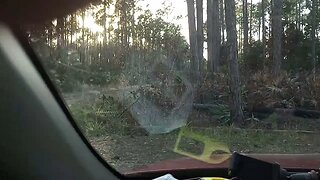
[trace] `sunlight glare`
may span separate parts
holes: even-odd
[[[91,31],[95,33],[98,32],[103,32],[103,27],[97,24],[95,21],[94,17],[91,15],[86,15],[84,19],[84,23],[84,27],[89,29]],[[80,26],[82,26],[83,24],[81,23],[83,23],[81,19],[79,22]]]

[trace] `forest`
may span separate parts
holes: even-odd
[[[184,37],[181,32],[181,26],[171,22],[166,21],[164,17],[168,16],[173,10],[169,3],[165,3],[154,13],[139,6],[139,0],[130,1],[118,0],[104,0],[92,4],[88,7],[71,14],[35,27],[28,27],[28,34],[30,42],[44,61],[45,65],[52,69],[55,74],[55,81],[62,91],[67,92],[74,91],[79,84],[106,86],[115,81],[124,74],[131,85],[141,81],[146,74],[143,68],[152,64],[150,59],[165,58],[167,63],[178,72],[184,73],[196,89],[195,102],[205,104],[221,101],[230,108],[231,121],[241,123],[245,118],[245,110],[249,111],[256,107],[281,108],[303,108],[316,110],[319,99],[317,95],[319,45],[319,26],[318,0],[263,0],[256,2],[245,0],[239,1],[208,0],[204,5],[203,0],[187,0],[185,4],[188,14],[189,37]],[[101,30],[99,31],[85,27],[85,21],[88,16],[92,17]],[[215,99],[214,95],[222,97],[228,91],[228,98]],[[175,19],[184,18],[178,15]],[[162,68],[157,67],[157,71]]]
[[[201,128],[212,127],[273,130],[293,130],[311,134],[319,130],[320,106],[320,87],[319,64],[320,48],[319,29],[320,15],[317,0],[190,0],[182,1],[178,4],[186,9],[187,14],[172,16],[175,9],[171,0],[164,0],[161,6],[155,11],[149,9],[154,1],[138,0],[100,0],[92,2],[89,6],[66,16],[41,24],[25,27],[30,43],[41,60],[75,118],[85,133],[91,137],[100,137],[110,133],[129,135],[168,133],[184,125]],[[282,138],[292,137],[292,142],[307,142],[315,147],[319,142],[310,142],[310,136],[291,134],[286,132],[282,135],[252,133],[240,130],[238,136],[251,144],[237,144],[235,148],[257,152],[263,150],[269,152],[301,152],[310,151],[304,144],[294,143],[284,147]],[[214,135],[232,145],[240,139],[221,136],[215,131]],[[259,144],[250,143],[258,136],[266,139]],[[185,27],[178,23],[185,19],[188,24]],[[275,144],[271,147],[264,147],[266,142]],[[222,133],[231,132],[221,128]],[[182,32],[187,27],[188,35]],[[105,157],[111,161],[117,161],[111,158]]]

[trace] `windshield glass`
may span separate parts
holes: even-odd
[[[31,44],[60,93],[77,123],[92,145],[109,164],[122,173],[128,172],[155,163],[186,157],[213,164],[225,162],[233,151],[252,154],[303,154],[320,152],[320,143],[318,132],[320,128],[320,86],[319,63],[320,46],[319,37],[319,17],[317,1],[295,0],[250,0],[203,0],[101,0],[70,14],[42,24],[27,27],[27,35]]]

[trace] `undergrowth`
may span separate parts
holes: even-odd
[[[125,108],[111,98],[106,98],[108,99],[101,100],[92,104],[87,104],[83,105],[79,104],[73,105],[70,108],[72,114],[79,126],[82,130],[87,136],[102,136],[108,134],[128,135],[134,132],[137,125]]]

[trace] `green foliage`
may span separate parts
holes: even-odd
[[[256,41],[249,44],[248,52],[242,55],[242,64],[241,64],[247,73],[253,73],[263,69],[265,60],[263,56],[263,46],[262,42],[258,41]]]
[[[292,74],[283,72],[276,77],[262,71],[252,75],[245,84],[247,93],[244,98],[248,108],[251,109],[255,107],[287,108],[292,109],[292,108],[315,109],[319,110],[318,104],[320,103],[320,99],[317,92],[320,91],[320,80],[317,75],[314,79],[313,75],[301,73]]]
[[[283,64],[284,69],[290,72],[296,72],[309,70],[310,71],[313,67],[313,63],[311,53],[312,46],[312,42],[311,40],[306,33],[304,35],[302,31],[296,29],[295,24],[291,24],[287,30],[285,31],[284,46],[284,56],[285,60]],[[316,45],[316,49],[320,49],[320,44],[318,39]],[[315,56],[319,57],[320,53],[320,51],[317,51],[317,55]],[[320,62],[316,62],[317,64]]]
[[[292,24],[288,24],[283,36],[283,54],[284,60],[282,63],[282,69],[283,69],[289,72],[295,72],[310,71],[313,67],[313,63],[311,53],[312,45],[312,41],[307,32],[303,33],[302,30],[297,29],[296,24],[290,23]],[[241,55],[241,67],[243,73],[248,74],[255,73],[264,69],[264,67],[270,68],[272,59],[272,54],[270,51],[269,53],[271,56],[265,59],[263,57],[263,45],[261,41],[255,41],[249,44],[248,52]],[[320,49],[320,41],[316,39],[316,49]],[[320,57],[320,51],[317,51],[316,57]],[[269,42],[269,44],[272,43],[272,38]],[[318,65],[319,61],[317,60],[316,64]]]
[[[83,105],[79,104],[72,105],[70,108],[72,114],[79,126],[82,130],[87,136],[102,136],[108,134],[129,135],[137,132],[137,125],[128,112],[127,108],[116,102],[113,98],[109,97],[104,97],[103,100],[98,101],[92,104]]]
[[[190,53],[189,45],[182,33],[182,27],[165,19],[173,11],[169,4],[155,12],[139,7],[139,0],[126,1],[122,0],[102,0],[72,14],[49,22],[36,27],[27,27],[30,42],[39,56],[43,61],[52,79],[63,93],[79,91],[83,84],[96,88],[102,88],[110,86],[115,81],[120,81],[126,85],[148,84],[156,79],[150,71],[155,70],[164,72],[173,70],[179,73],[185,73],[190,62]],[[267,97],[273,102],[285,101],[290,105],[300,106],[299,102],[289,103],[289,93],[299,96],[294,89],[298,87],[284,78],[293,79],[292,74],[305,71],[310,71],[313,67],[311,51],[312,43],[311,35],[312,25],[312,1],[290,0],[284,1],[283,34],[283,55],[282,70],[286,70],[289,75],[284,75],[280,82],[267,81],[263,78],[270,78],[268,68],[272,62],[272,58],[271,13],[270,1],[265,0],[264,10],[266,31],[264,35],[267,41],[267,45],[262,45],[262,3],[254,3],[248,5],[250,29],[252,36],[250,40],[250,46],[245,54],[243,54],[243,14],[242,1],[238,0],[236,6],[238,39],[241,64],[242,82],[253,81],[246,85],[242,85],[243,95],[247,101],[245,104],[258,105],[250,99],[257,99],[262,102]],[[220,104],[228,104],[230,95],[228,74],[229,70],[227,63],[228,47],[223,43],[220,48],[221,52],[221,77],[216,76],[201,87],[199,91],[203,99]],[[91,109],[93,114],[84,125],[90,129],[97,129],[105,125],[104,116],[110,118],[118,118],[94,113],[100,108],[93,104],[94,107],[82,107],[88,111]],[[298,94],[309,100],[318,102],[316,92],[317,88],[310,79],[305,81],[310,83],[302,88],[304,93]],[[228,122],[230,118],[227,106],[213,110],[217,118],[224,122]],[[83,24],[90,15],[101,29],[97,31]],[[317,57],[320,57],[320,43],[318,38],[316,44],[317,53],[316,58],[317,69],[319,64]],[[250,77],[263,72],[268,75],[258,80]],[[320,13],[316,13],[316,24],[319,24]],[[264,46],[266,46],[266,58],[262,55]],[[113,124],[116,130],[122,127],[118,124]],[[160,67],[159,62],[164,64],[165,68]],[[259,80],[266,82],[262,85]],[[296,6],[301,2],[300,7]],[[122,123],[122,118],[118,121]],[[251,85],[255,83],[260,85]],[[205,74],[209,71],[201,73]]]
[[[105,128],[105,124],[103,122],[99,121],[98,120],[95,114],[95,108],[92,106],[80,106],[75,105],[77,106],[71,106],[70,111],[71,109],[72,114],[74,117],[79,126],[82,130],[87,136],[101,136],[105,134],[106,132]]]
[[[216,107],[211,109],[210,111],[213,115],[213,117],[219,120],[222,124],[227,125],[225,124],[230,124],[231,122],[230,114],[230,110],[228,106],[222,105],[217,105]]]

